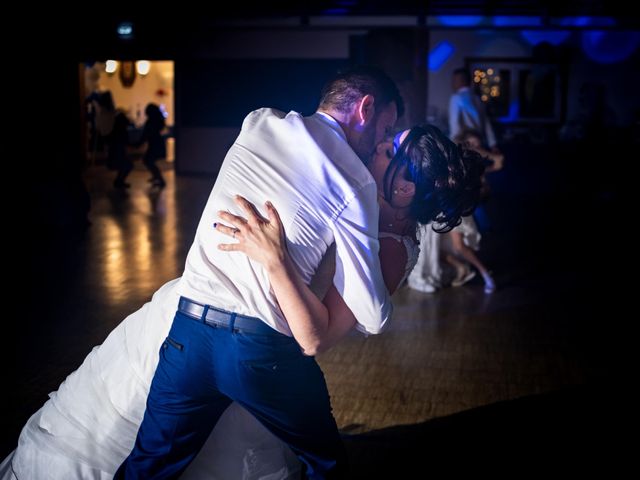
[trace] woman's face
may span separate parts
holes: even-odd
[[[474,135],[468,135],[464,140],[467,146],[472,149],[477,149],[482,147],[481,141],[480,138]]]
[[[384,179],[385,173],[394,155],[396,150],[409,133],[408,129],[395,136],[393,140],[389,139],[383,141],[378,144],[371,161],[368,167],[375,180],[380,194],[384,197]],[[404,171],[398,171],[391,189],[393,206],[398,208],[410,205],[412,199],[415,193],[415,184],[404,179]]]

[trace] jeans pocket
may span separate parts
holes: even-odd
[[[181,369],[185,366],[187,352],[186,351],[185,345],[168,336],[167,336],[161,347],[160,358],[165,367],[172,369]]]
[[[165,341],[165,343],[179,350],[179,351],[183,351],[184,349],[184,345],[180,343],[168,336]]]

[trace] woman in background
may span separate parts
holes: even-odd
[[[427,226],[421,226],[419,230],[421,249],[420,256],[415,267],[408,278],[408,286],[415,290],[427,293],[434,293],[440,288],[449,286],[458,287],[464,285],[476,276],[476,270],[480,273],[484,281],[484,292],[489,293],[494,291],[496,286],[491,274],[475,253],[479,248],[481,236],[470,212],[461,218],[460,224],[448,232],[442,235]],[[504,157],[500,152],[486,150],[482,145],[480,135],[474,131],[465,129],[456,137],[456,141],[464,151],[474,151],[482,157],[485,165],[485,172],[497,171],[502,168]],[[483,174],[482,178],[481,197],[488,195],[488,185]]]
[[[145,107],[145,112],[147,119],[144,125],[140,144],[147,142],[147,148],[142,161],[153,176],[148,180],[155,186],[162,188],[167,185],[159,169],[156,164],[157,160],[166,157],[166,149],[165,140],[161,134],[166,125],[164,116],[158,105],[150,103]]]

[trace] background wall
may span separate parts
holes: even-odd
[[[452,73],[457,68],[465,66],[465,57],[531,57],[531,46],[522,40],[518,31],[500,31],[499,37],[494,30],[435,30],[430,33],[430,45],[428,49],[432,50],[442,42],[447,42],[452,45],[454,49],[450,57],[436,70],[429,71],[428,111],[428,121],[437,125],[444,130],[448,129],[448,109],[449,99],[452,93],[451,82]]]
[[[251,111],[263,107],[273,107],[286,111],[295,110],[305,114],[314,113],[322,85],[335,71],[347,65],[349,56],[349,37],[360,33],[349,30],[305,32],[295,31],[249,30],[245,31],[229,31],[215,35],[199,44],[191,53],[176,62],[178,98],[180,102],[177,106],[180,127],[177,132],[176,151],[178,161],[176,165],[178,173],[197,173],[216,174],[228,149],[238,135],[243,118]]]
[[[424,118],[425,94],[424,80],[426,73],[424,63],[426,58],[424,32],[415,28],[338,28],[327,30],[288,30],[266,29],[220,32],[206,41],[200,41],[189,56],[176,61],[178,104],[177,172],[182,173],[199,173],[216,174],[227,150],[238,134],[243,118],[252,110],[267,106],[286,111],[294,110],[307,115],[312,114],[317,107],[322,86],[336,72],[350,65],[363,63],[379,65],[396,81],[407,105],[406,113],[399,126],[418,122]]]
[[[537,58],[535,39],[546,38],[557,39],[560,32],[563,40],[548,49],[553,59],[565,67],[568,81],[565,94],[566,115],[561,123],[568,125],[589,114],[591,110],[602,108],[606,110],[606,121],[622,126],[629,126],[637,122],[640,107],[637,95],[637,86],[640,81],[640,53],[638,32],[612,31],[599,31],[591,29],[582,29],[550,31],[537,30],[530,34],[522,30],[471,29],[467,30],[456,29],[448,30],[437,29],[430,32],[429,50],[433,51],[441,42],[448,42],[455,49],[439,68],[429,72],[427,120],[447,129],[448,103],[451,92],[451,75],[454,69],[465,65],[465,57],[524,57]],[[594,105],[601,102],[604,106]]]

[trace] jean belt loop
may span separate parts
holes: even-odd
[[[234,326],[237,314],[234,312],[232,312],[230,318],[229,324],[229,328],[232,332],[234,330]]]
[[[201,320],[203,323],[206,323],[206,320],[209,308],[209,305],[205,305],[203,311],[202,315]]]

